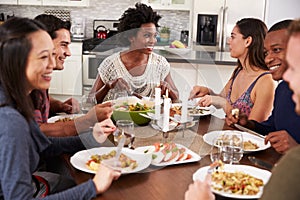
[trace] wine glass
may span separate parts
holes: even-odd
[[[81,98],[81,103],[80,101],[81,107],[81,109],[82,113],[86,114],[89,110],[93,108],[97,103],[97,102],[96,98],[94,94],[89,94],[87,95],[83,95]]]
[[[135,138],[134,127],[134,122],[131,120],[118,120],[116,123],[116,125],[119,130],[114,133],[114,141],[117,146],[119,139],[120,141],[121,136],[125,136],[126,138],[125,145],[129,145],[127,146],[132,149],[133,147],[133,143]]]
[[[241,133],[234,131],[228,131],[227,133],[226,131],[222,137],[222,158],[223,162],[231,164],[234,163],[239,163],[243,156],[243,137]]]
[[[113,104],[116,105],[120,105],[124,103],[126,100],[127,102],[128,96],[128,95],[127,91],[123,90],[118,90],[114,92],[113,97]]]

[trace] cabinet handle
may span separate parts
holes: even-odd
[[[223,25],[224,15],[224,8],[223,5],[220,9],[220,28],[219,37],[218,50],[221,51],[222,47],[223,36],[223,32],[224,26],[223,28],[224,23]]]
[[[224,12],[224,24],[223,31],[224,31],[223,35],[222,50],[223,51],[225,51],[227,36],[227,28],[228,18],[227,20],[228,16],[228,7],[225,7]]]

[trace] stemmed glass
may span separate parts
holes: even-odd
[[[227,133],[226,131],[222,137],[222,158],[223,162],[231,164],[234,163],[239,163],[243,156],[243,137],[241,133],[234,131],[228,131]]]
[[[97,100],[96,99],[95,94],[90,94],[86,95],[83,95],[81,98],[81,103],[80,101],[81,107],[81,111],[85,114],[97,104]]]
[[[126,138],[125,145],[129,145],[127,146],[132,149],[135,137],[134,128],[134,122],[131,120],[118,120],[116,123],[116,125],[119,130],[119,131],[114,132],[114,141],[116,144],[117,146],[119,139],[120,141],[121,136],[125,136]]]

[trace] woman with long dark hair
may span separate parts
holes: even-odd
[[[54,57],[55,53],[53,43],[49,35],[41,24],[36,21],[25,18],[18,18],[16,17],[8,20],[0,26],[0,128],[0,199],[34,199],[33,174],[37,168],[41,156],[52,156],[59,155],[63,153],[72,153],[85,149],[79,137],[48,138],[41,132],[37,123],[35,122],[33,114],[33,104],[29,95],[31,91],[35,89],[44,90],[49,88],[53,69],[55,65],[55,61]],[[86,182],[71,189],[51,195],[45,197],[44,199],[72,199],[76,200],[81,199],[90,199],[107,190],[113,179],[119,178],[120,173],[106,167],[101,166],[93,179]]]

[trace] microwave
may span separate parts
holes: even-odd
[[[91,54],[84,54],[82,60],[83,58],[83,66],[82,64],[83,70],[83,86],[86,87],[91,87],[94,83],[98,74],[98,68],[99,66],[106,57],[107,56],[102,56]]]

